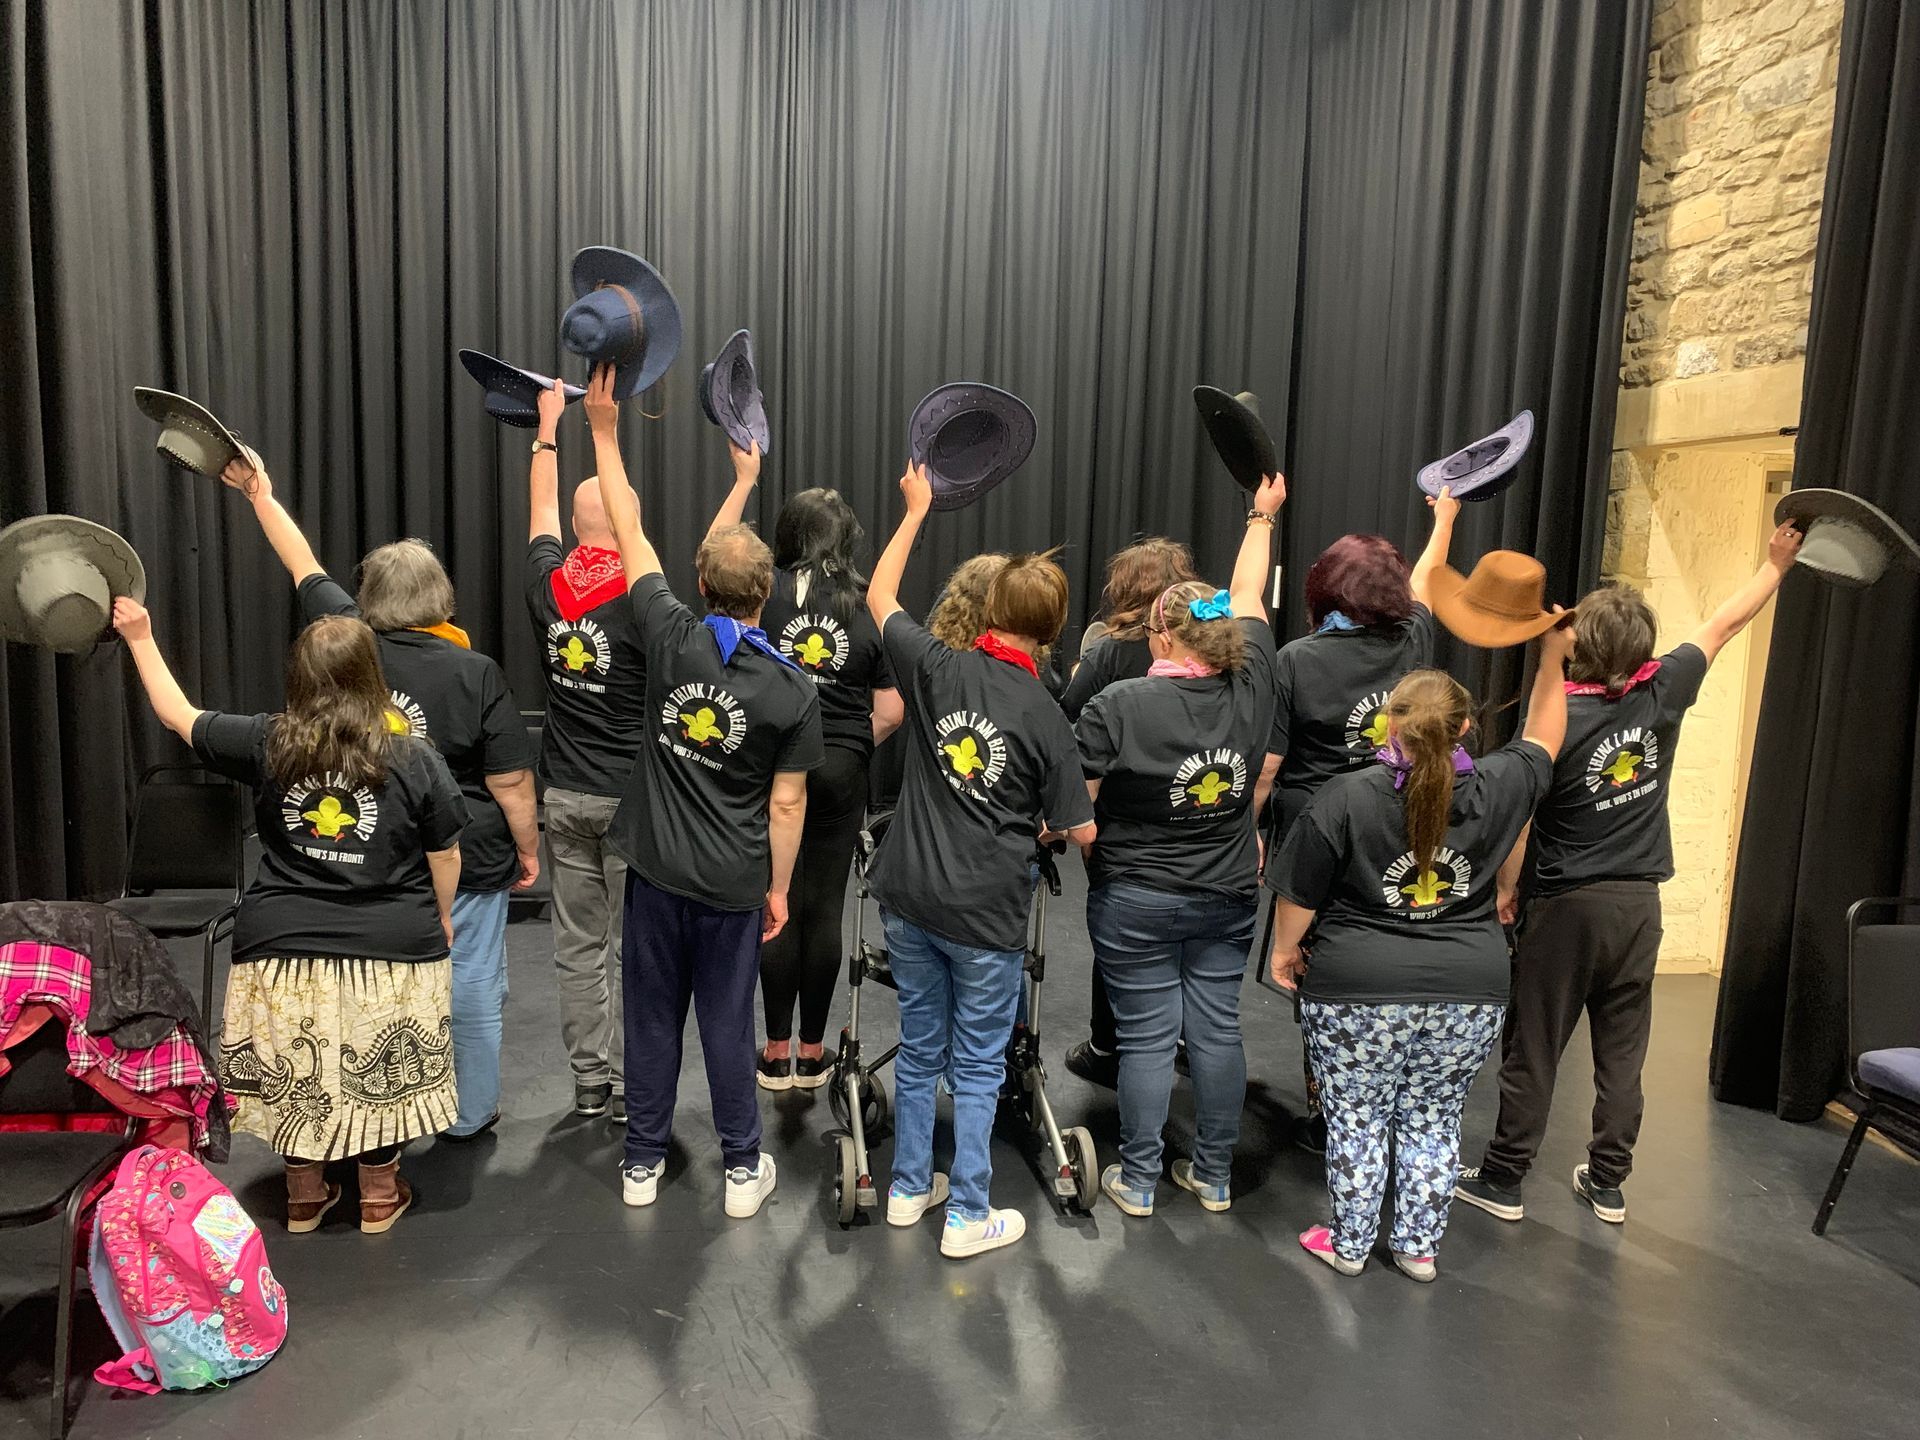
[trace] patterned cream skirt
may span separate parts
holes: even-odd
[[[457,1115],[450,1014],[451,962],[399,963],[378,960],[298,957],[264,959],[231,967],[219,1051],[220,1078],[239,1105],[232,1128],[259,1136],[283,1156],[304,1160],[340,1159],[383,1149],[448,1128]]]

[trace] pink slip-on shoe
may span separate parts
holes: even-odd
[[[1358,1275],[1364,1267],[1364,1261],[1352,1261],[1340,1257],[1335,1250],[1330,1230],[1325,1226],[1313,1226],[1299,1235],[1300,1246],[1316,1258],[1322,1260],[1340,1274],[1348,1276]]]

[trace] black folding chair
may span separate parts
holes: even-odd
[[[127,1118],[123,1127],[110,1132],[0,1131],[0,1229],[24,1228],[63,1217],[58,1238],[60,1261],[53,1361],[54,1392],[50,1436],[62,1440],[67,1431],[70,1380],[75,1261],[86,1197],[98,1181],[116,1166],[134,1141],[136,1122]],[[0,1079],[0,1114],[121,1114],[101,1096],[66,1073],[65,1024],[54,1018],[5,1053],[13,1068]]]
[[[203,937],[202,1025],[209,1037],[219,1028],[213,1002],[216,945],[231,934],[244,881],[245,795],[236,784],[213,776],[200,766],[155,766],[143,774],[135,802],[123,893],[108,903],[161,939]]]
[[[1864,1100],[1812,1226],[1815,1235],[1823,1234],[1868,1130],[1877,1128],[1910,1148],[1920,1136],[1920,924],[1901,916],[1920,916],[1920,897],[1863,898],[1848,910],[1848,1053],[1852,1085]]]

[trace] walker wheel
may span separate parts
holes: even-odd
[[[856,1218],[858,1207],[858,1177],[854,1144],[851,1135],[841,1135],[838,1139],[838,1170],[835,1181],[836,1219],[843,1229],[851,1228]]]
[[[1069,1159],[1075,1184],[1075,1193],[1070,1206],[1082,1214],[1092,1214],[1098,1193],[1098,1153],[1091,1133],[1085,1127],[1074,1127],[1065,1131],[1062,1137]]]
[[[869,1074],[861,1077],[858,1083],[861,1100],[861,1114],[863,1130],[870,1146],[882,1135],[889,1115],[888,1095],[883,1083],[878,1077]],[[845,1129],[851,1129],[851,1117],[848,1110],[844,1081],[829,1086],[829,1101],[831,1110],[838,1124]]]

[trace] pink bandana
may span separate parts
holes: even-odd
[[[1190,656],[1185,660],[1159,659],[1152,662],[1148,673],[1150,677],[1163,678],[1204,678],[1217,675],[1219,671],[1214,667],[1207,665],[1196,656]]]
[[[1609,693],[1606,685],[1599,683],[1567,681],[1564,686],[1566,696],[1605,696]],[[1623,694],[1651,679],[1661,668],[1660,660],[1650,660],[1637,670],[1621,692]]]

